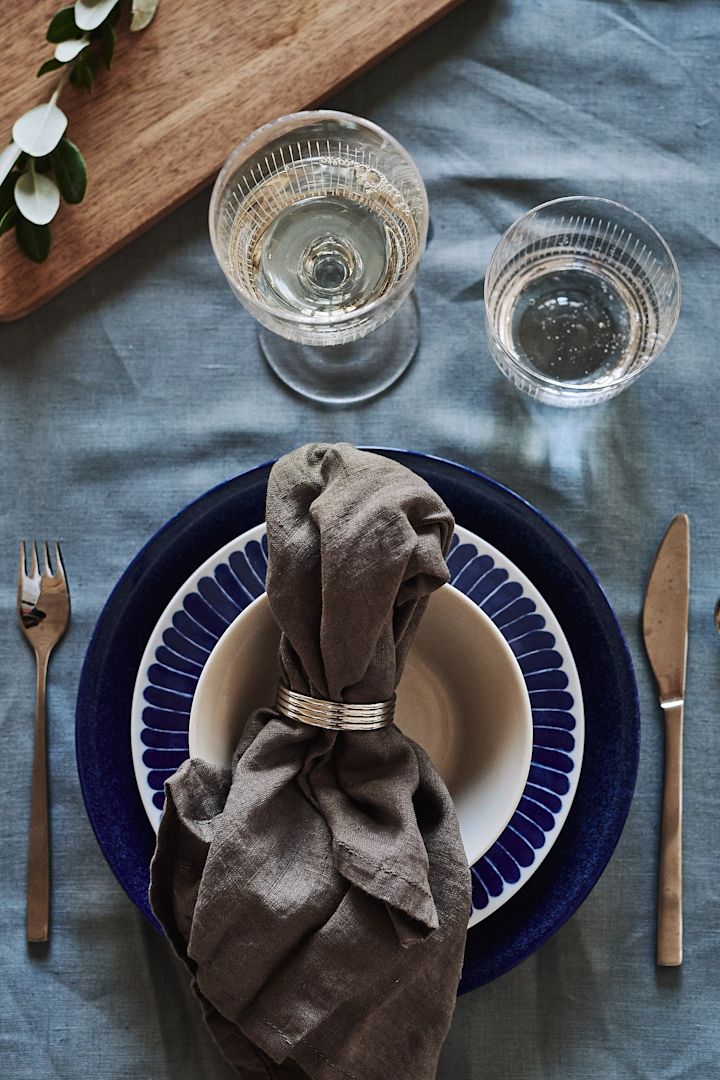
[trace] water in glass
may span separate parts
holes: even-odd
[[[531,210],[509,228],[492,255],[485,283],[486,311],[493,355],[500,368],[522,390],[542,400],[562,405],[592,404],[620,391],[658,354],[672,332],[679,308],[678,272],[668,247],[653,227],[633,211],[609,200],[570,196]]]
[[[362,150],[351,151],[341,144],[317,142],[293,145],[255,165],[251,177],[243,176],[226,201],[225,213],[229,223],[228,263],[240,282],[260,299],[311,319],[319,314],[349,313],[385,295],[403,276],[418,254],[419,239],[411,207],[400,186],[365,159]]]

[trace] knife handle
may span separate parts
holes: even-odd
[[[664,709],[665,725],[665,755],[658,893],[657,930],[657,966],[679,966],[682,962],[682,762],[683,706],[680,702]]]

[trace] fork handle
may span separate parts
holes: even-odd
[[[48,654],[37,653],[37,691],[30,815],[27,888],[27,942],[46,942],[49,936],[49,887],[50,879],[49,846],[48,785],[46,727],[46,682]]]
[[[657,965],[662,966],[679,966],[682,962],[682,763],[683,706],[681,702],[665,709],[665,758],[658,891],[657,932]]]

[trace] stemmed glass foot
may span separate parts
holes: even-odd
[[[280,380],[300,395],[318,402],[336,405],[352,404],[378,396],[399,379],[408,367],[416,354],[420,337],[420,315],[416,298],[413,292],[393,316],[370,335],[348,343],[324,346],[307,345],[290,340],[260,326],[258,337],[263,357]]]

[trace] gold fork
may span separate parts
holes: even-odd
[[[47,541],[43,545],[44,565],[42,574],[39,569],[37,544],[33,541],[31,549],[31,564],[28,572],[25,543],[21,541],[18,580],[17,609],[21,630],[35,653],[37,673],[37,695],[32,778],[27,888],[27,941],[32,942],[48,941],[50,877],[46,725],[46,680],[49,655],[66,630],[70,615],[70,597],[59,545],[54,545],[54,572],[51,566]]]

